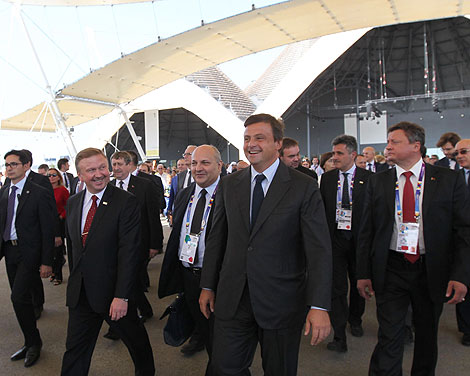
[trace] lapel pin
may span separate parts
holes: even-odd
[[[30,193],[29,189],[27,192],[26,190],[26,194],[29,194]]]
[[[431,177],[431,181],[435,181],[437,179],[435,177]]]
[[[360,184],[363,184],[363,181],[359,181]]]
[[[108,203],[104,201],[103,202],[102,201],[103,205],[107,205]]]

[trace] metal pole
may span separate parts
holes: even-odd
[[[360,106],[359,99],[360,101],[359,94],[359,88],[356,88],[356,120],[357,136],[356,138],[358,146],[358,152],[362,151],[361,150],[360,145]]]
[[[141,160],[144,161],[146,160],[146,155],[139,141],[130,121],[127,115],[124,110],[124,109],[119,106],[115,106],[121,111],[121,113],[124,118],[127,128],[140,156]]]
[[[307,106],[306,104],[307,114],[307,156],[310,160],[311,157],[310,142],[310,109],[309,102],[307,99]]]
[[[41,63],[29,33],[26,26],[24,19],[21,13],[20,5],[16,2],[16,10],[25,34],[27,38],[36,61],[41,72],[45,83],[47,91],[50,97],[51,113],[58,128],[63,138],[70,156],[73,163],[77,152],[75,146],[66,125],[63,117],[59,109],[54,92],[53,92]]]

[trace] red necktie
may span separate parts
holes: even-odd
[[[405,223],[409,222],[416,223],[415,212],[415,197],[413,187],[410,178],[413,174],[413,173],[409,171],[402,173],[405,175],[406,179],[403,192],[403,222]],[[419,258],[419,244],[417,248],[417,255],[409,254],[405,253],[404,256],[410,263],[416,262]]]
[[[97,201],[98,197],[94,194],[92,197],[92,204],[88,212],[82,235],[82,245],[85,246],[86,240],[95,214],[97,210]]]

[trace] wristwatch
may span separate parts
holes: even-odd
[[[129,299],[125,298],[120,298],[122,301],[127,302],[128,302]]]

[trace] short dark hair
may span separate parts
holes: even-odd
[[[130,155],[132,164],[134,164],[136,167],[138,164],[138,156],[136,152],[130,150],[126,150],[126,152]]]
[[[111,161],[113,159],[123,159],[126,165],[128,165],[131,161],[131,154],[130,156],[129,152],[123,151],[119,151],[114,153],[113,153],[111,157]]]
[[[29,162],[32,166],[33,160],[33,159],[31,151],[30,151],[26,149],[21,149],[21,150],[26,156],[27,160],[26,164],[27,163]]]
[[[246,119],[244,124],[245,128],[249,125],[262,122],[262,123],[266,123],[271,125],[272,131],[274,137],[274,141],[282,141],[284,132],[284,125],[282,121],[277,119],[271,115],[262,113],[260,114],[256,114],[250,116]]]
[[[320,166],[323,170],[325,165],[325,164],[329,159],[333,157],[333,153],[331,152],[325,152],[327,153],[323,153],[320,158]]]
[[[442,134],[440,138],[436,144],[437,147],[443,147],[446,143],[450,142],[455,148],[455,146],[461,139],[461,137],[456,133],[452,132],[449,132]]]
[[[58,160],[57,165],[58,169],[60,170],[62,167],[64,165],[70,161],[66,158],[62,158]]]
[[[288,137],[284,137],[282,140],[282,145],[280,150],[279,151],[280,156],[283,156],[284,154],[284,149],[289,148],[296,146],[298,146],[298,142],[294,139]]]
[[[81,160],[97,155],[102,155],[105,159],[106,157],[102,150],[95,148],[87,148],[82,150],[76,155],[75,160],[75,166],[77,171],[80,171],[79,167],[78,167]]]
[[[425,132],[424,128],[415,123],[407,122],[399,122],[388,129],[387,134],[397,130],[403,130],[409,142],[409,143],[420,142],[420,153],[423,154],[425,142]]]
[[[46,164],[43,164],[39,165],[38,169],[43,169],[47,171],[49,170],[49,166]]]
[[[11,150],[4,155],[4,159],[6,159],[8,156],[13,155],[18,156],[20,161],[23,165],[29,162],[28,158],[24,150],[18,150],[12,149],[14,150]]]
[[[349,153],[356,152],[357,152],[358,148],[357,142],[355,137],[348,135],[343,134],[336,137],[331,142],[332,146],[335,146],[340,144],[344,144]]]

